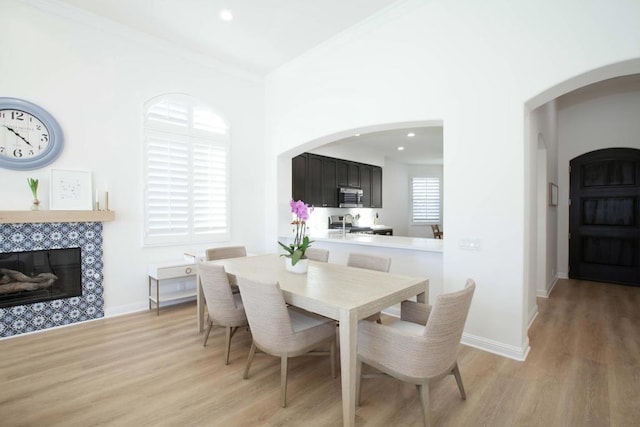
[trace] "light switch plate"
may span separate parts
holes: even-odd
[[[464,250],[476,250],[476,251],[481,249],[481,243],[480,239],[474,238],[464,238],[459,241],[459,247]]]

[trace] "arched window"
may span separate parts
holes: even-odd
[[[153,98],[144,105],[144,138],[145,210],[144,245],[156,245],[229,240],[228,166],[229,140],[227,123],[211,109],[188,95],[171,94]]]

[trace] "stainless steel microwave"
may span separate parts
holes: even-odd
[[[363,207],[362,201],[363,193],[363,189],[353,188],[347,188],[343,187],[338,189],[338,206],[348,208],[356,208]]]

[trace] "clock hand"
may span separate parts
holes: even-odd
[[[5,125],[2,125],[5,127],[13,133],[20,138],[26,143],[30,146],[33,147],[29,141],[28,141],[22,136],[14,130],[11,128]]]

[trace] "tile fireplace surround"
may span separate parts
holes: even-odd
[[[7,337],[50,328],[104,317],[102,245],[103,239],[103,224],[99,222],[52,222],[48,223],[0,223],[0,253],[78,247],[81,251],[81,268],[82,296],[10,307],[0,309],[0,337]]]

